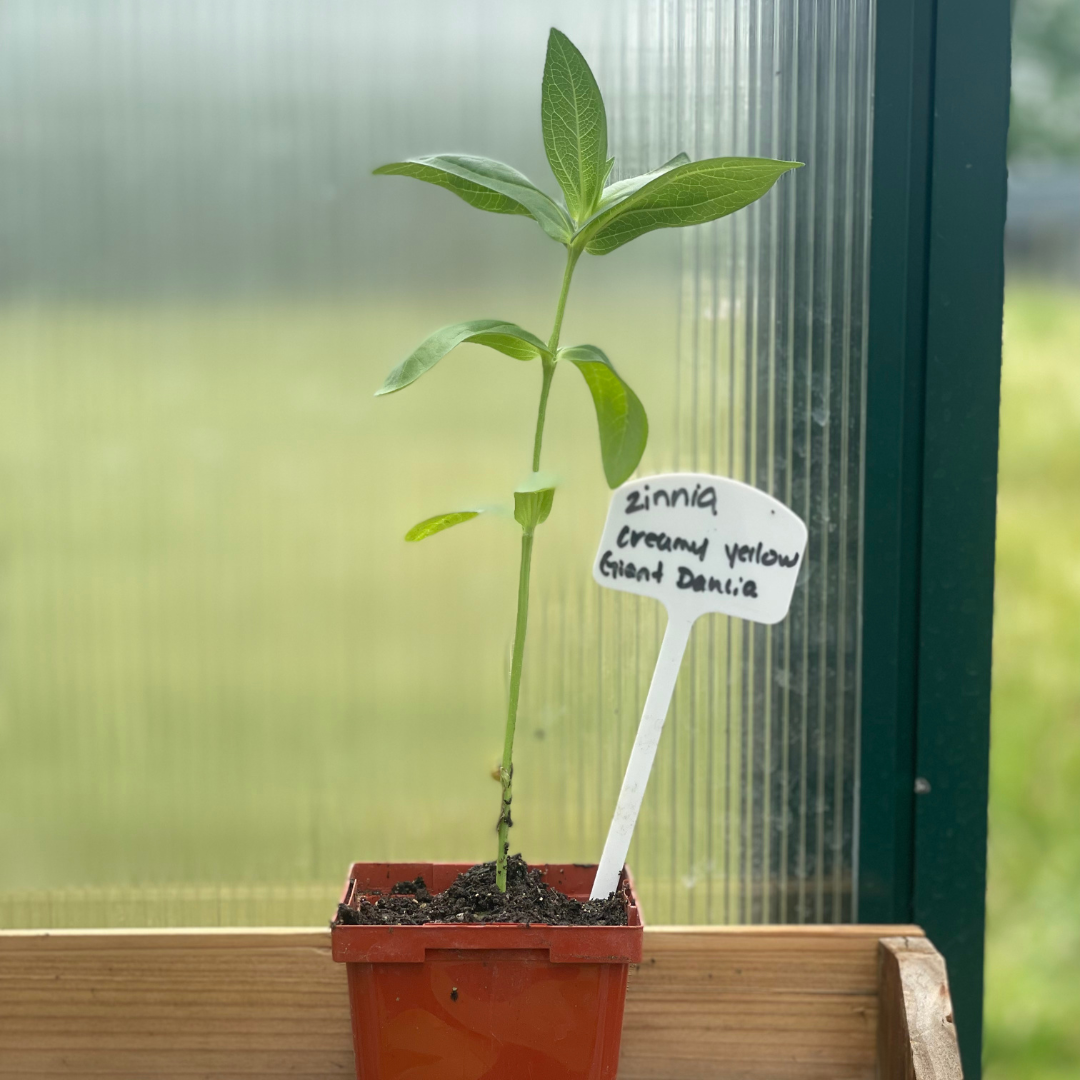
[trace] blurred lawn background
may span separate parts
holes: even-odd
[[[0,475],[5,511],[0,523],[0,572],[5,626],[0,713],[0,925],[323,921],[351,858],[490,858],[499,791],[489,774],[499,755],[518,548],[508,492],[527,474],[540,368],[471,345],[462,348],[406,393],[376,400],[372,391],[417,338],[477,301],[450,293],[374,297],[361,304],[222,308],[7,308],[0,317]],[[558,509],[537,551],[537,590],[572,559],[587,569],[607,504],[591,401],[577,370],[568,367],[553,383],[545,462],[561,478]],[[647,364],[671,331],[660,317],[647,325],[628,317],[608,328],[604,343],[661,418],[669,401],[665,367]],[[457,506],[489,506],[497,511],[423,546],[401,542],[414,521]],[[588,309],[646,308],[644,297],[591,295],[587,272],[567,315],[568,333],[586,335]],[[546,332],[551,313],[541,296],[495,295],[484,308]],[[195,906],[158,909],[124,893],[173,884]],[[258,900],[267,885],[291,882],[310,904],[279,909]],[[551,846],[544,820],[523,820],[515,833],[531,852]]]
[[[984,1057],[987,1080],[1073,1080],[1080,1075],[1080,121],[1080,0],[1015,0],[1009,156],[1010,178],[1006,252],[1008,268],[1004,327],[994,635]]]
[[[1009,285],[1006,301],[998,513],[993,682],[985,1055],[988,1080],[1067,1080],[1080,1076],[1080,289],[1018,281]]]

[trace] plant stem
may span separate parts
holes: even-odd
[[[551,359],[543,359],[543,379],[533,446],[532,471],[539,472],[543,436],[548,398],[556,364],[554,357],[558,347],[566,302],[574,269],[580,254],[579,250],[569,248],[554,324],[548,346]]]
[[[496,863],[496,884],[499,891],[506,892],[506,883],[509,829],[512,824],[511,812],[513,767],[512,758],[528,618],[531,565],[534,537],[533,529],[525,529],[522,536],[515,634],[512,658],[508,707],[503,754],[500,769],[501,791],[500,813],[498,823],[498,849]],[[573,272],[581,251],[569,247],[553,328],[549,341],[551,359],[543,358],[543,378],[533,446],[532,472],[539,472],[544,427],[549,393],[556,366],[554,357],[558,347],[565,307]]]
[[[544,358],[542,362],[543,366],[543,378],[536,425],[533,448],[532,469],[534,473],[539,471],[543,434],[546,416],[547,403],[555,370],[555,363]]]
[[[565,307],[572,276],[581,251],[571,247],[568,251],[568,255],[552,333],[549,340],[549,351],[553,356],[558,347]]]
[[[531,564],[534,535],[530,529],[522,534],[516,625],[512,660],[508,711],[500,776],[501,782],[501,809],[498,826],[498,854],[496,866],[496,883],[499,890],[505,893],[508,849],[508,833],[511,825],[512,783],[513,773],[512,756],[528,617]]]

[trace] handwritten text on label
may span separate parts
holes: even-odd
[[[689,473],[656,476],[628,483],[615,491],[593,573],[601,585],[659,599],[671,613],[692,619],[706,612],[720,612],[766,623],[778,622],[787,613],[808,537],[804,525],[792,511],[766,493],[736,481],[710,475]]]

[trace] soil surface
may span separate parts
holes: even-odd
[[[619,892],[604,900],[582,902],[566,896],[543,882],[540,871],[529,869],[520,854],[508,859],[506,894],[495,888],[495,862],[480,864],[461,874],[445,892],[432,895],[421,878],[396,884],[389,894],[371,898],[360,896],[355,906],[339,905],[337,923],[353,925],[419,925],[429,923],[511,923],[564,925],[615,926],[628,924],[626,898]]]

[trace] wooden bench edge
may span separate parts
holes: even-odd
[[[945,960],[925,936],[883,936],[879,943],[879,1016],[877,1038],[877,1080],[962,1080],[963,1076]]]

